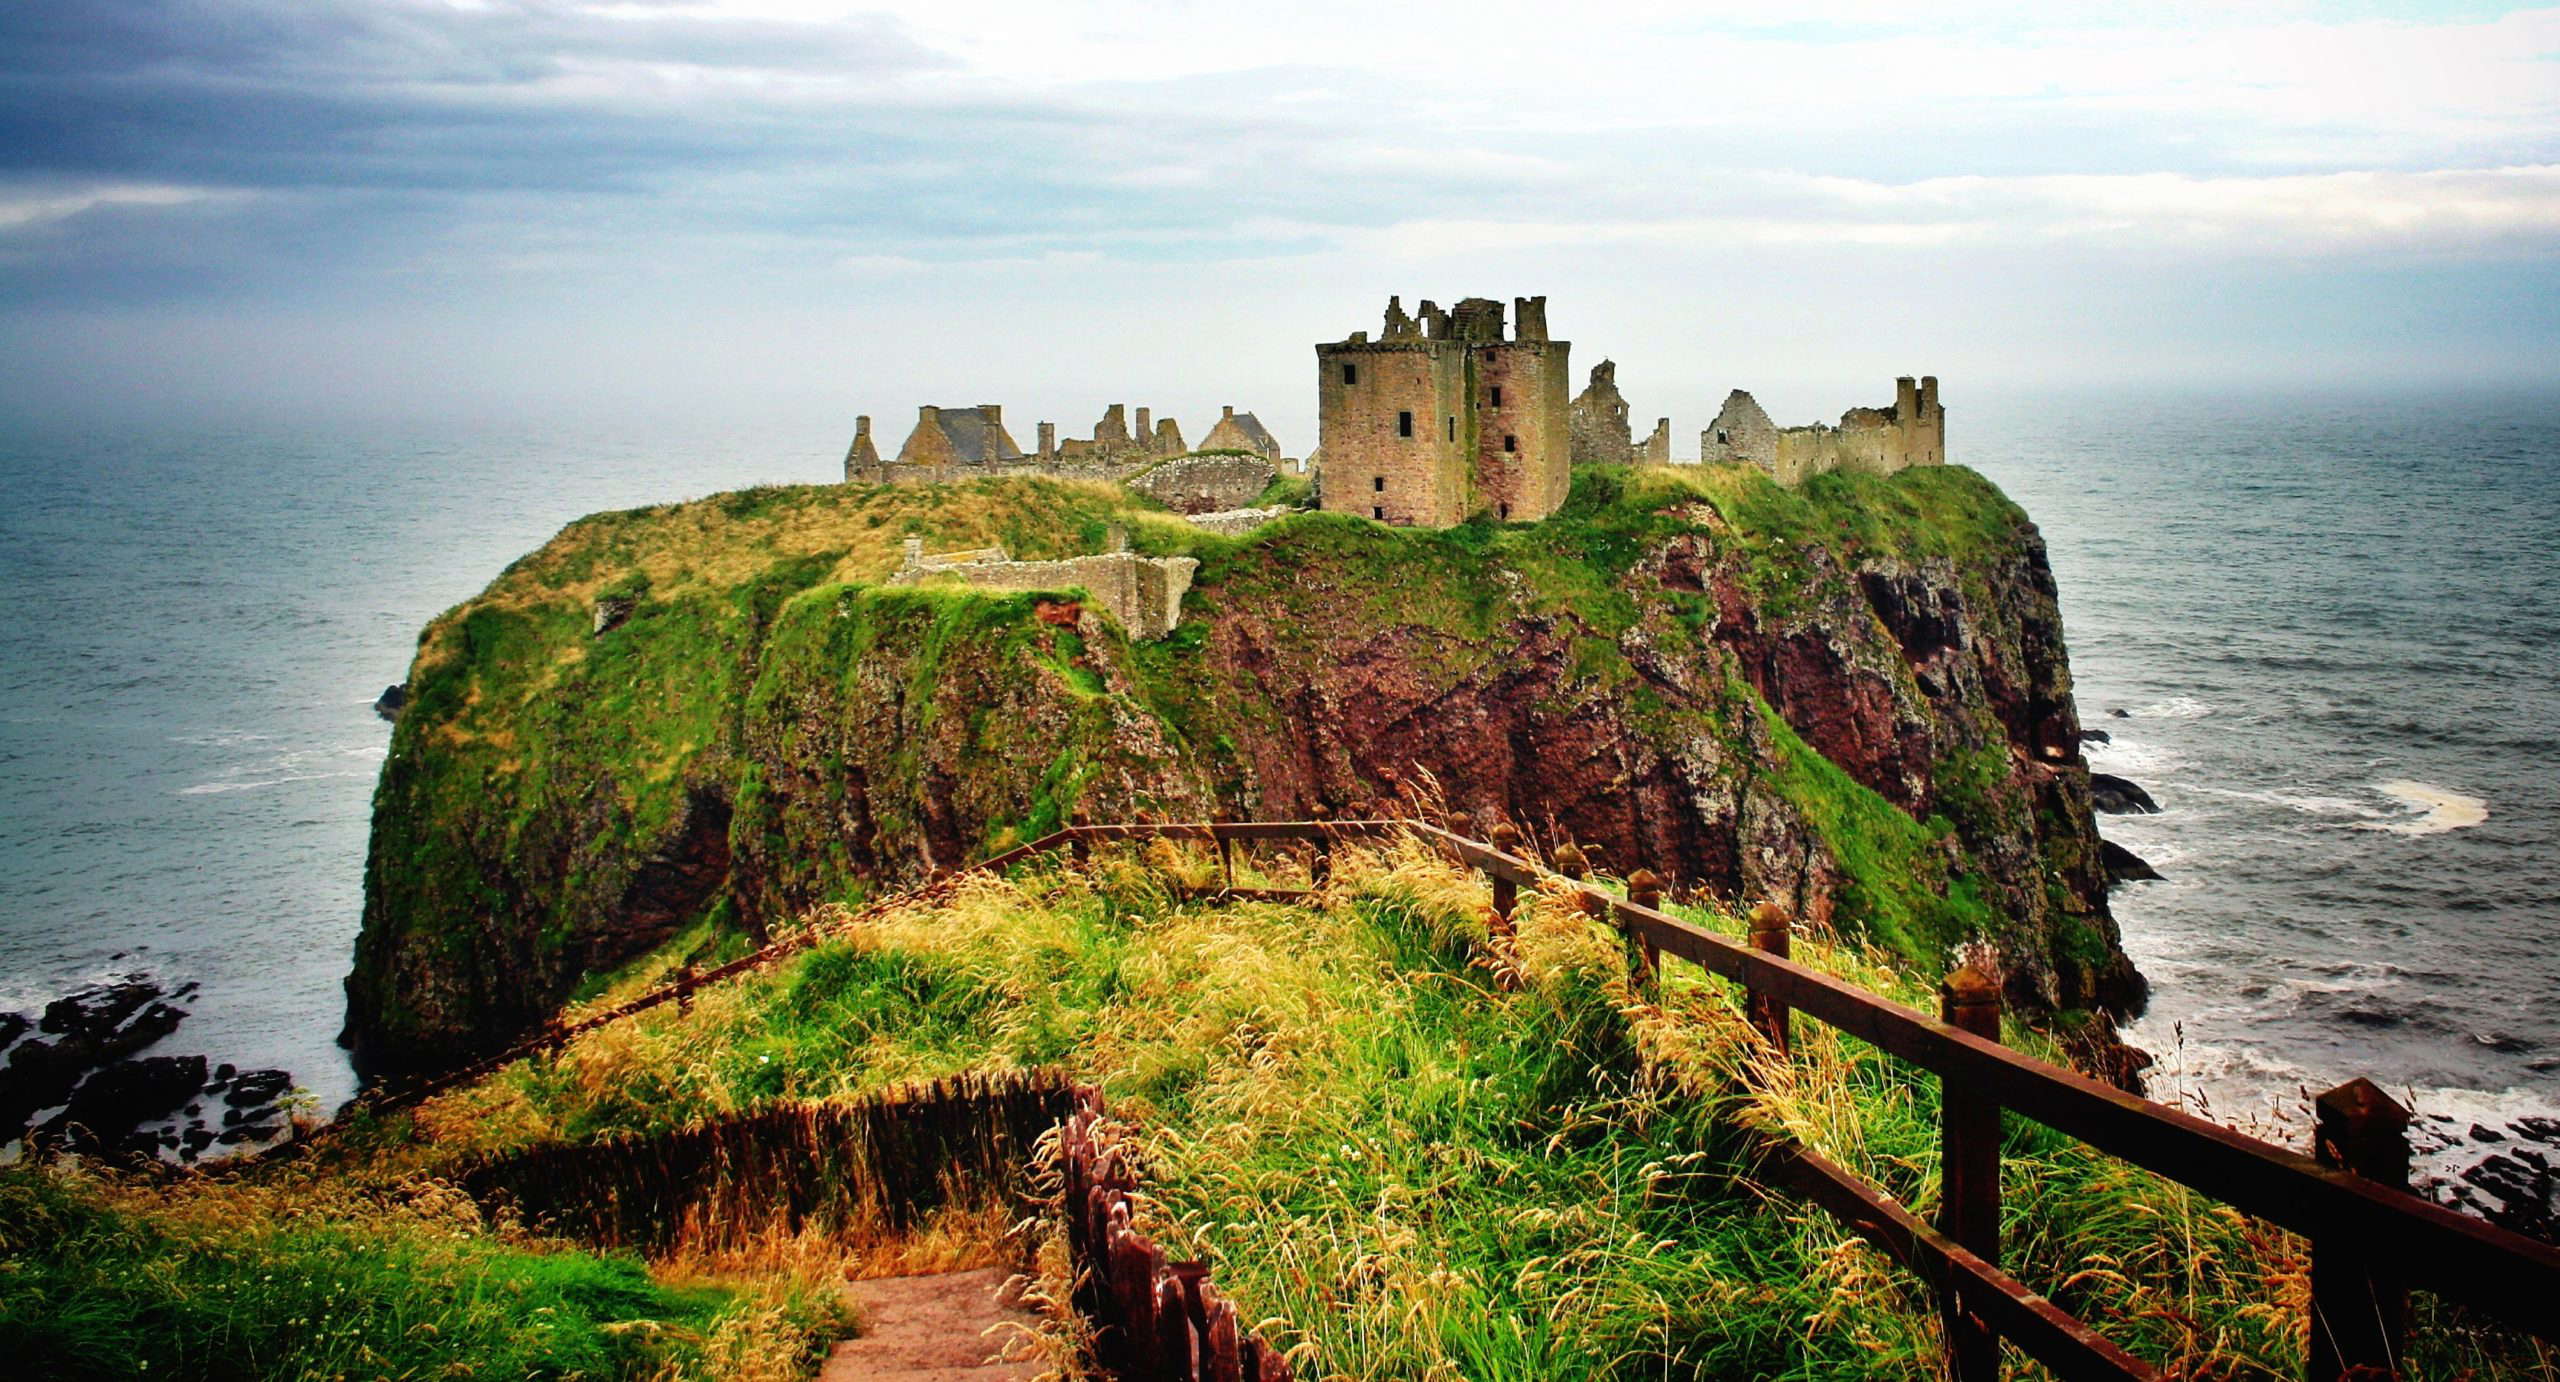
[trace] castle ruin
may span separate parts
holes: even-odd
[[[1232,405],[1223,406],[1221,420],[1201,443],[1200,451],[1256,451],[1275,465],[1282,459],[1279,443],[1252,412],[1238,414]]]
[[[1446,526],[1477,516],[1533,522],[1562,506],[1574,464],[1674,464],[1669,417],[1638,442],[1612,359],[1599,362],[1580,394],[1566,397],[1570,342],[1549,339],[1544,296],[1514,298],[1512,328],[1499,301],[1468,297],[1446,312],[1427,299],[1411,315],[1391,296],[1381,331],[1317,345],[1320,443],[1304,464],[1286,461],[1277,441],[1255,415],[1227,405],[1197,452],[1189,450],[1174,419],[1113,403],[1086,438],[1059,439],[1054,422],[1038,423],[1036,454],[1026,455],[1006,431],[999,406],[920,407],[918,422],[893,461],[881,461],[867,416],[860,417],[844,465],[848,483],[938,483],[992,476],[1038,475],[1124,483],[1186,513],[1221,512],[1250,504],[1285,464],[1314,473],[1319,506],[1395,524]],[[1934,376],[1905,377],[1890,407],[1852,407],[1834,424],[1779,428],[1747,391],[1733,390],[1700,440],[1699,463],[1752,463],[1786,486],[1834,471],[1880,474],[1946,463],[1944,416]]]
[[[1633,459],[1629,406],[1616,387],[1615,361],[1605,359],[1592,368],[1586,388],[1571,401],[1569,418],[1570,456],[1574,464],[1624,464]]]
[[[1844,413],[1837,427],[1820,424],[1779,429],[1749,393],[1738,389],[1729,394],[1715,421],[1701,435],[1702,462],[1746,462],[1762,466],[1779,484],[1795,486],[1814,476],[1835,471],[1886,475],[1913,466],[1945,465],[1944,409],[1938,402],[1938,380],[1933,376],[1898,378],[1895,401],[1890,408],[1857,407]]]
[[[1378,340],[1364,332],[1318,347],[1322,508],[1399,524],[1446,526],[1480,513],[1518,522],[1542,518],[1561,505],[1570,483],[1570,445],[1567,375],[1570,343],[1548,339],[1543,296],[1514,299],[1515,328],[1506,336],[1503,306],[1492,299],[1468,298],[1446,313],[1426,299],[1412,317],[1391,297]]]
[[[893,459],[884,462],[877,448],[869,415],[857,416],[855,436],[845,458],[844,477],[848,484],[937,484],[992,477],[1033,476],[1125,482],[1171,459],[1193,455],[1175,418],[1155,416],[1149,407],[1137,407],[1133,423],[1126,404],[1108,405],[1089,438],[1060,438],[1055,422],[1037,423],[1036,451],[1026,454],[1005,428],[999,405],[984,404],[969,408],[923,406],[915,428]],[[1282,462],[1279,443],[1252,413],[1228,409],[1202,450],[1226,448],[1259,452],[1275,466]]]

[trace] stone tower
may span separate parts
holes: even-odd
[[[1446,526],[1480,513],[1516,522],[1543,518],[1562,504],[1570,483],[1569,342],[1548,340],[1544,297],[1515,299],[1516,329],[1506,338],[1503,305],[1490,299],[1468,298],[1446,313],[1426,299],[1412,317],[1391,297],[1379,340],[1358,331],[1342,342],[1318,345],[1322,507],[1400,524]]]

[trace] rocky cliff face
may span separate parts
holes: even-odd
[[[1932,965],[1976,937],[1997,946],[2015,999],[2048,1007],[2124,1005],[2139,993],[2109,917],[2052,582],[2035,528],[1989,484],[1960,469],[1827,479],[1798,494],[1721,466],[1691,471],[1587,471],[1565,512],[1543,524],[1414,532],[1310,513],[1233,541],[1126,514],[1108,493],[1023,480],[922,494],[834,486],[585,520],[427,632],[381,789],[348,1031],[366,1068],[391,1073],[462,1059],[537,1023],[585,976],[662,942],[689,922],[752,929],[813,903],[963,861],[1055,827],[1069,812],[1284,817],[1356,809],[1396,782],[1429,784],[1454,817],[1598,845],[1599,863],[1734,897],[1770,896]],[[1070,593],[995,596],[878,587],[898,537],[920,531],[935,550],[999,539],[1019,555],[1066,555],[1114,517],[1134,519],[1141,550],[1202,558],[1180,630],[1140,645]],[[594,634],[593,601],[632,598],[631,619]]]

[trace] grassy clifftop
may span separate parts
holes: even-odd
[[[1480,826],[1500,815],[1599,845],[1604,859],[1726,894],[1768,894],[1921,959],[1981,936],[2015,954],[2020,997],[2062,1007],[2123,998],[2131,983],[2106,917],[2050,577],[2033,526],[1986,481],[1959,469],[1827,478],[1790,492],[1741,467],[1585,471],[1565,511],[1544,522],[1415,530],[1308,512],[1234,539],[1203,533],[1109,488],[1018,479],[944,488],[788,487],[582,519],[425,631],[379,792],[349,1024],[361,1058],[378,1071],[444,1062],[504,1041],[602,971],[690,926],[705,944],[1041,833],[1071,813],[1278,816],[1358,808],[1396,779],[1433,781],[1453,814]],[[997,596],[880,586],[910,535],[937,551],[999,543],[1022,558],[1096,551],[1109,523],[1126,524],[1139,551],[1201,560],[1180,630],[1142,645],[1069,592]],[[595,633],[598,601],[629,602],[628,619]]]

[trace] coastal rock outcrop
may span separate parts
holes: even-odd
[[[386,1078],[466,1060],[538,1024],[581,982],[693,926],[753,931],[821,901],[926,875],[1057,827],[1071,813],[1287,818],[1417,790],[1461,827],[1515,820],[1539,840],[1584,842],[1609,872],[1646,866],[1688,888],[1766,898],[1934,965],[1960,940],[1998,947],[2017,1002],[2042,1008],[2130,1007],[2141,984],[2116,941],[2051,576],[2035,527],[1978,475],[1950,468],[1852,477],[1786,498],[1755,472],[1590,473],[1563,512],[1543,524],[1403,530],[1337,514],[1297,514],[1207,547],[1173,636],[1137,644],[1095,606],[1020,594],[883,587],[902,533],[1040,558],[1075,553],[1105,524],[1134,521],[1101,491],[1028,479],[910,490],[772,490],[584,520],[427,631],[380,787],[347,1035],[364,1070]],[[652,578],[638,616],[601,635],[590,626],[592,592],[636,570]],[[1137,523],[1138,546],[1166,554],[1206,538]]]
[[[2092,772],[2089,776],[2093,807],[2104,814],[2156,814],[2161,810],[2157,803],[2145,789],[2130,780],[2112,774]]]
[[[219,1136],[204,1125],[204,1101],[223,1095],[226,1124],[249,1128],[233,1142],[266,1141],[283,1131],[292,1077],[279,1069],[242,1073],[226,1064],[207,1076],[208,1059],[200,1055],[137,1055],[171,1035],[188,1014],[173,1004],[196,991],[192,983],[167,991],[147,975],[122,975],[82,987],[47,1004],[39,1020],[0,1012],[0,1047],[8,1057],[0,1067],[0,1146],[28,1138],[46,1145],[125,1160],[147,1160],[171,1154],[192,1162]]]

